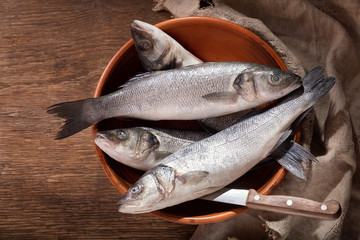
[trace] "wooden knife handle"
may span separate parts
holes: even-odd
[[[275,212],[316,218],[329,219],[333,220],[338,218],[341,214],[341,206],[337,201],[333,200],[324,203],[302,198],[297,197],[274,195],[262,195],[258,193],[254,190],[250,188],[249,193],[247,200],[247,206],[250,208],[255,209]]]

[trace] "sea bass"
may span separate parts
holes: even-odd
[[[202,61],[189,52],[174,39],[157,27],[141,21],[135,20],[131,25],[131,31],[134,42],[135,48],[143,66],[148,71],[153,71],[171,69],[202,63]],[[247,113],[246,111],[242,111],[226,115],[213,118],[199,119],[199,123],[209,132],[214,133],[222,130],[236,123],[241,117]]]
[[[184,147],[189,145],[195,141],[200,140],[211,135],[205,132],[177,130],[168,130],[164,129],[160,130],[143,127],[133,127],[135,128],[117,129],[97,132],[94,139],[96,145],[107,154],[114,159],[124,164],[139,170],[147,171],[157,163],[167,156]]]
[[[167,157],[145,173],[118,201],[118,211],[125,213],[145,213],[160,209],[198,198],[216,191],[232,182],[241,176],[272,152],[277,151],[277,147],[284,144],[293,123],[313,106],[317,100],[332,88],[335,83],[335,78],[323,78],[323,68],[317,67],[308,73],[303,79],[303,92],[296,91],[288,95],[274,107],[246,119],[210,137],[192,144]],[[291,141],[291,144],[285,144],[287,150],[278,155],[282,157],[295,157],[312,156],[300,145]]]
[[[48,112],[66,119],[65,123],[57,135],[56,139],[68,137],[104,119],[115,117],[137,118],[151,120],[192,120],[219,116],[255,107],[285,95],[301,86],[301,78],[295,74],[270,67],[253,63],[233,62],[216,62],[212,63],[204,63],[177,69],[149,72],[136,76],[126,83],[116,92],[96,98],[91,98],[70,102],[61,103],[49,107]]]
[[[146,71],[153,71],[160,70],[171,69],[202,63],[202,61],[188,51],[175,40],[167,34],[158,28],[152,25],[135,19],[131,25],[131,32],[135,47],[142,64]]]
[[[108,130],[97,132],[95,135],[94,141],[97,146],[108,155],[115,160],[133,168],[146,171],[148,170],[166,157],[183,148],[193,143],[208,137],[211,136],[209,133],[201,131],[193,131],[169,129],[156,129],[145,127],[134,127],[132,128],[128,128]],[[261,167],[265,165],[276,161],[287,169],[289,172],[302,179],[306,179],[305,173],[301,164],[301,160],[307,162],[308,159],[288,159],[280,161],[282,159],[275,156],[269,156],[269,158],[264,160],[253,168]]]

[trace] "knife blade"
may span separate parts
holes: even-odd
[[[252,209],[262,210],[295,215],[317,218],[333,220],[338,218],[341,214],[341,206],[337,201],[333,200],[326,202],[319,202],[308,199],[298,197],[278,195],[264,195],[260,194],[254,189],[247,190],[241,189],[228,189],[224,188],[212,194],[207,195],[201,198],[202,199],[225,203],[245,206]]]

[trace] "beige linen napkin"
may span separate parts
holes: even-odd
[[[343,212],[340,218],[333,221],[291,216],[252,210],[247,213],[220,223],[200,225],[191,239],[225,239],[229,238],[246,239],[338,239],[355,239],[359,236],[360,214],[360,194],[359,173],[352,184],[353,176],[356,169],[358,143],[355,139],[360,133],[359,121],[360,103],[360,65],[359,58],[360,48],[359,44],[360,36],[360,4],[355,0],[307,1],[297,0],[289,1],[257,0],[229,1],[212,0],[158,0],[154,10],[168,10],[176,17],[191,16],[207,16],[219,18],[234,22],[252,31],[263,39],[276,51],[286,64],[289,70],[302,76],[313,67],[320,65],[325,67],[327,75],[336,77],[337,82],[333,89],[315,105],[314,110],[306,117],[302,132],[302,144],[307,148],[318,158],[319,162],[306,167],[307,181],[300,180],[290,174],[288,174],[273,194],[298,196],[320,201],[326,201],[334,199],[340,202]],[[349,113],[351,109],[351,119]]]

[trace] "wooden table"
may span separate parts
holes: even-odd
[[[107,178],[98,162],[91,137],[89,128],[67,139],[55,141],[53,139],[63,121],[45,113],[48,106],[59,102],[92,97],[99,78],[110,59],[125,42],[130,39],[130,23],[136,18],[153,24],[171,18],[167,12],[152,12],[153,0],[93,1],[63,1],[57,0],[9,1],[5,0],[0,3],[0,132],[0,239],[188,239],[197,226],[182,225],[168,222],[148,214],[138,215],[119,214],[116,209],[116,202],[120,195]]]

